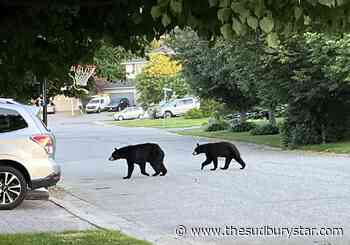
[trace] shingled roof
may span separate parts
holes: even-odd
[[[106,85],[105,89],[113,89],[117,88],[134,87],[135,85],[135,84],[133,80],[115,80],[110,82]]]

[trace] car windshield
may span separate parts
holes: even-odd
[[[175,101],[171,101],[167,102],[160,106],[161,107],[165,107],[172,106],[177,102]]]
[[[95,100],[92,100],[88,103],[91,104],[98,104],[99,102],[99,100],[97,99],[93,99]]]

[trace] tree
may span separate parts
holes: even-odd
[[[232,41],[218,40],[214,46],[210,47],[208,42],[201,39],[194,32],[177,30],[168,44],[175,50],[177,59],[182,63],[184,74],[192,90],[201,98],[214,99],[219,102],[225,103],[231,110],[240,111],[244,122],[246,112],[258,103],[255,72],[256,68],[256,58],[255,51],[248,46],[253,45],[249,38]]]
[[[130,51],[128,52],[123,48],[119,46],[115,47],[108,43],[102,42],[101,47],[96,51],[94,55],[93,62],[96,66],[96,76],[99,77],[104,78],[108,80],[116,80],[125,79],[125,66],[121,64],[133,56]]]
[[[149,61],[147,65],[143,70],[143,71],[136,79],[136,87],[139,93],[139,101],[144,108],[148,108],[151,104],[157,104],[164,99],[164,88],[168,88],[172,90],[173,97],[182,97],[188,93],[188,87],[186,82],[181,73],[181,65],[176,61],[174,61],[169,57],[163,54],[155,53],[149,53]]]
[[[349,44],[349,36],[347,35],[340,37],[335,36],[331,37],[325,35],[312,33],[307,33],[302,36],[295,36],[284,42],[277,53],[270,54],[275,63],[275,68],[280,67],[284,74],[281,78],[285,79],[286,88],[285,91],[288,107],[283,130],[283,143],[288,146],[315,144],[337,141],[346,137],[350,123],[350,114],[347,109],[350,105],[350,83],[346,80],[350,71],[344,62],[347,62],[348,56],[346,50]]]
[[[265,0],[219,0],[197,1],[169,0],[160,0],[152,9],[152,14],[154,18],[161,20],[164,25],[176,25],[182,27],[189,26],[203,36],[212,37],[223,35],[226,39],[230,39],[247,34],[251,30],[255,31],[260,30],[265,34],[266,39],[270,46],[277,47],[279,43],[279,35],[289,35],[300,31],[309,30],[325,32],[349,32],[349,21],[350,2],[342,0],[288,0],[284,1],[274,0],[269,1]]]
[[[286,1],[260,0],[255,1],[247,0],[218,0],[196,1],[172,0],[148,0],[144,1],[132,0],[95,0],[73,1],[64,0],[60,1],[38,0],[6,0],[0,2],[2,12],[0,19],[0,83],[4,84],[0,89],[0,94],[15,94],[29,90],[33,83],[27,84],[24,78],[31,74],[41,81],[45,77],[52,81],[59,81],[61,86],[66,86],[69,80],[65,78],[70,66],[77,63],[92,62],[93,54],[99,46],[100,40],[107,39],[115,46],[120,45],[127,49],[131,48],[135,50],[143,47],[144,43],[152,40],[171,30],[176,26],[184,27],[189,25],[202,36],[212,40],[222,35],[227,39],[250,33],[246,30],[261,30],[265,35],[266,39],[271,46],[278,46],[279,35],[293,33],[305,30],[337,32],[345,32],[349,30],[349,20],[350,2],[343,0],[290,0]],[[4,90],[12,86],[20,89],[24,84],[26,87],[19,90]]]

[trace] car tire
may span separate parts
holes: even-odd
[[[98,108],[97,113],[101,113],[101,108]]]
[[[164,114],[164,118],[170,118],[174,115],[169,111],[166,111]]]
[[[10,210],[15,208],[20,205],[23,201],[26,195],[27,191],[27,183],[23,175],[20,171],[15,168],[8,166],[0,166],[0,210]]]
[[[120,121],[124,120],[124,117],[123,116],[119,116],[118,119],[118,121]]]

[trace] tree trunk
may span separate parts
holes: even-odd
[[[240,112],[240,123],[242,123],[246,122],[247,118],[246,112]]]
[[[268,113],[269,119],[269,123],[274,126],[276,126],[276,121],[274,109],[270,109]]]
[[[323,122],[321,126],[322,130],[321,128],[322,132],[322,144],[326,144],[327,139],[325,138],[327,138],[326,131],[326,127],[324,123]]]

